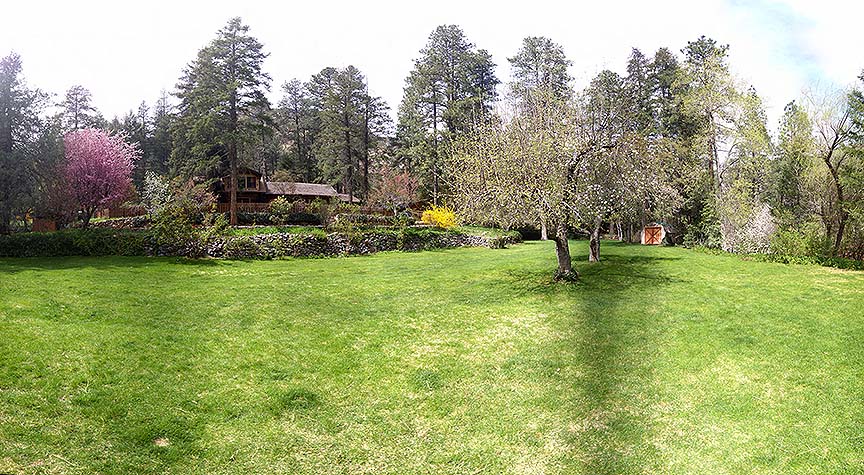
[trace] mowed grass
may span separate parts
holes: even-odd
[[[675,248],[654,248],[603,243],[604,263],[585,264],[586,243],[573,243],[582,280],[574,284],[553,284],[554,254],[552,243],[530,242],[504,250],[468,249],[315,260],[259,261],[190,261],[143,258],[0,259],[0,473],[345,474],[646,474],[864,474],[864,273],[817,267],[750,262]]]

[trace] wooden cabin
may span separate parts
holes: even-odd
[[[328,199],[335,198],[345,202],[360,203],[359,198],[355,197],[350,201],[347,194],[338,193],[333,186],[324,184],[293,182],[284,182],[268,181],[257,171],[250,168],[242,167],[238,170],[237,181],[238,185],[237,194],[238,209],[242,211],[267,211],[270,202],[279,197],[283,197],[289,201],[302,201],[311,202],[316,199]],[[229,175],[217,183],[216,190],[218,202],[218,212],[228,212],[230,205],[231,180]]]

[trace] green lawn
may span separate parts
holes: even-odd
[[[752,262],[672,248],[653,248],[603,243],[604,263],[585,264],[586,242],[573,244],[582,280],[574,284],[552,284],[553,244],[532,242],[502,250],[476,248],[331,259],[244,262],[133,258],[0,259],[0,473],[345,474],[646,474],[864,474],[864,273],[818,267]]]

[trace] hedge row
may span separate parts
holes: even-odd
[[[106,255],[137,256],[153,255],[156,251],[153,241],[149,233],[141,231],[119,230],[104,228],[93,228],[89,229],[70,229],[45,233],[23,233],[4,236],[0,236],[0,257],[43,257],[66,256],[102,256]]]
[[[291,213],[281,218],[275,216],[269,212],[237,212],[238,224],[243,225],[321,225],[322,221],[320,216],[316,214],[305,212]]]
[[[702,246],[694,246],[690,248],[699,252],[716,255],[729,255],[736,256],[744,260],[763,262],[771,262],[785,264],[808,265],[816,265],[826,267],[830,267],[847,270],[853,270],[864,271],[864,261],[851,259],[840,257],[816,256],[796,256],[772,253],[762,254],[740,254],[732,253],[719,249]]]
[[[371,253],[391,250],[414,251],[443,248],[478,246],[502,248],[508,244],[521,242],[521,236],[515,232],[495,237],[489,237],[426,229],[407,228],[399,230],[379,230],[348,234],[334,233],[324,236],[288,233],[265,234],[248,236],[210,236],[207,242],[193,241],[173,246],[160,246],[148,231],[102,229],[73,229],[50,233],[27,233],[0,237],[0,257],[95,256],[99,255],[208,257],[236,259],[268,259],[284,257],[316,257]]]
[[[479,247],[502,248],[508,244],[521,242],[521,236],[515,233],[497,237],[488,237],[423,229],[408,228],[404,230],[366,232],[353,234],[333,233],[326,236],[304,235],[285,233],[266,234],[249,236],[236,236],[217,239],[207,245],[206,254],[211,257],[235,259],[268,259],[284,257],[319,257],[358,254],[368,254],[384,251],[416,251],[460,247]]]
[[[283,216],[277,216],[269,212],[237,212],[238,224],[243,225],[321,225],[322,221],[320,216],[316,214],[305,212],[290,213]],[[414,220],[409,217],[362,214],[340,214],[335,216],[335,223],[340,224],[350,224],[362,226],[405,226]],[[118,229],[142,229],[150,225],[151,221],[149,216],[143,215],[134,217],[116,218],[92,222],[91,227]],[[200,225],[202,220],[200,216],[195,221]],[[226,219],[229,213],[225,213]]]

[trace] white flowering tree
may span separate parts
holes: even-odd
[[[167,179],[164,178],[152,171],[147,171],[145,174],[141,194],[141,201],[151,216],[155,216],[169,201],[171,197],[170,184]]]
[[[539,99],[533,107],[509,107],[499,119],[478,126],[473,133],[454,143],[449,161],[454,203],[461,212],[474,221],[493,221],[504,227],[541,222],[554,229],[558,267],[556,279],[569,279],[578,277],[572,266],[567,237],[569,227],[589,228],[592,238],[589,260],[599,261],[599,230],[604,221],[633,209],[649,195],[669,188],[661,186],[656,167],[657,147],[647,138],[626,130],[617,111],[594,109],[585,96],[566,102]]]

